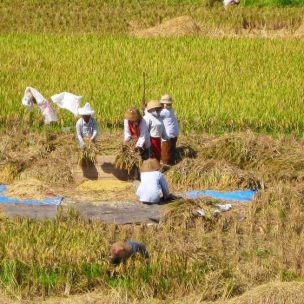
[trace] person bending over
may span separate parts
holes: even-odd
[[[87,141],[95,143],[98,134],[98,130],[96,121],[92,116],[95,112],[91,107],[89,103],[86,103],[84,107],[80,107],[78,110],[78,114],[82,116],[78,121],[77,120],[76,127],[77,137],[79,142],[79,146],[81,149],[85,147],[85,142]]]
[[[132,107],[127,110],[125,114],[124,125],[124,143],[126,144],[130,143],[134,138],[135,142],[135,146],[134,149],[139,151],[143,160],[149,159],[150,155],[150,150],[151,144],[149,132],[145,121],[140,114],[139,110],[134,107]]]
[[[126,261],[129,258],[133,256],[137,253],[139,253],[145,258],[149,258],[149,255],[147,250],[144,244],[135,241],[129,240],[127,241],[119,241],[113,244],[111,248],[111,263],[114,265],[118,265],[122,262]]]

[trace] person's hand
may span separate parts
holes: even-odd
[[[79,148],[82,149],[85,147],[85,143],[83,141],[79,143]]]
[[[90,138],[86,137],[85,136],[84,140],[83,140],[85,145],[90,144],[91,140]]]
[[[180,199],[181,197],[175,195],[171,193],[170,193],[168,197],[167,196],[167,201],[172,201]]]
[[[140,147],[135,147],[135,151],[139,153],[143,153],[144,152],[144,148]]]

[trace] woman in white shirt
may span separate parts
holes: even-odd
[[[161,159],[161,141],[162,139],[166,141],[168,138],[166,134],[164,125],[162,120],[160,117],[161,105],[159,101],[152,100],[147,104],[146,113],[144,117],[145,120],[147,125],[150,136],[151,142],[152,156],[158,160],[159,162]]]
[[[162,96],[160,102],[163,108],[160,113],[160,116],[163,121],[166,133],[168,137],[168,141],[162,143],[161,157],[164,164],[173,164],[175,157],[176,146],[179,134],[179,127],[178,122],[176,118],[175,113],[172,107],[173,100],[172,100],[171,96],[166,94],[166,95]]]
[[[137,190],[136,194],[141,202],[150,204],[159,203],[161,199],[167,200],[171,197],[169,188],[164,176],[160,171],[161,166],[158,160],[154,158],[155,159],[149,159],[144,161],[141,168],[141,174],[140,178],[141,182]]]

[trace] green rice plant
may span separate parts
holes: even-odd
[[[22,34],[1,36],[0,40],[1,74],[2,89],[0,93],[0,102],[4,105],[0,110],[2,129],[16,114],[23,123],[21,127],[40,128],[40,113],[37,108],[30,116],[20,103],[25,86],[33,85],[47,97],[55,93],[67,91],[84,96],[84,101],[90,102],[96,111],[96,118],[101,128],[122,126],[124,110],[131,104],[140,104],[142,88],[142,71],[147,71],[147,99],[154,99],[169,91],[175,100],[174,107],[183,131],[206,131],[219,133],[227,131],[251,129],[260,132],[279,133],[301,132],[304,127],[304,121],[301,114],[303,90],[301,69],[303,69],[303,41],[297,40],[283,41],[279,40],[249,39],[175,38],[140,39],[123,37],[75,36],[45,36]],[[60,110],[59,126],[73,126],[77,121],[68,111]],[[32,51],[24,53],[24,47]],[[50,70],[56,72],[50,76]]]

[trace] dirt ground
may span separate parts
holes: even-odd
[[[108,170],[100,163],[96,164],[98,175],[97,180],[91,180],[81,175],[81,170],[77,160],[79,152],[73,134],[65,134],[47,132],[43,133],[26,133],[18,134],[12,139],[3,134],[1,138],[0,150],[2,157],[0,165],[3,169],[0,172],[0,184],[8,184],[7,196],[14,199],[43,199],[47,197],[53,197],[60,196],[64,197],[60,207],[52,206],[40,206],[13,204],[1,204],[2,211],[9,217],[24,216],[32,218],[54,218],[61,208],[74,208],[80,211],[85,217],[99,219],[108,223],[116,223],[121,224],[146,222],[152,224],[159,222],[164,206],[150,206],[144,205],[137,200],[135,193],[139,184],[138,180],[119,179],[113,171],[116,168],[107,166]],[[106,155],[106,159],[114,159],[119,152],[122,144],[120,132],[103,132],[97,144],[99,155]],[[178,172],[189,165],[183,164],[183,160],[195,156],[194,150],[199,148],[196,142],[192,141],[193,148],[185,143],[186,138],[181,136],[179,149],[178,164],[169,169],[173,171],[175,167]],[[189,183],[181,188],[173,181],[169,181],[171,191],[179,195],[183,192],[193,190],[193,185]],[[242,214],[242,207],[233,207]],[[204,136],[199,139],[204,140]]]

